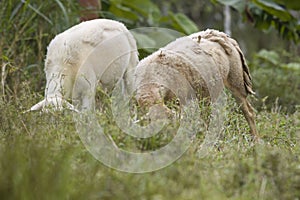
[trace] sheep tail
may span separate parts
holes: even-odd
[[[237,44],[233,45],[235,46],[239,53],[241,59],[243,71],[243,75],[244,83],[246,90],[248,93],[249,94],[255,95],[255,93],[252,88],[252,78],[250,74],[250,72],[248,66],[246,62],[246,60],[241,50]]]

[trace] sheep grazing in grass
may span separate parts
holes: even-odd
[[[255,94],[252,89],[251,77],[243,54],[236,41],[225,34],[216,30],[207,30],[184,37],[178,39],[157,51],[140,61],[136,69],[135,76],[136,98],[141,108],[149,108],[148,115],[152,118],[160,117],[156,115],[169,116],[170,110],[164,103],[174,97],[176,93],[181,95],[180,101],[183,105],[186,99],[193,98],[191,94],[194,92],[197,98],[202,99],[206,97],[212,101],[216,100],[225,87],[229,89],[239,104],[250,127],[251,134],[257,139],[258,135],[255,123],[255,113],[250,103],[246,98],[248,94]]]
[[[80,23],[58,35],[53,39],[49,45],[45,62],[46,85],[45,92],[45,99],[31,107],[30,111],[39,110],[45,110],[49,107],[60,110],[65,106],[69,109],[73,110],[92,109],[95,103],[95,89],[98,84],[105,90],[111,90],[115,83],[122,77],[127,90],[131,86],[135,67],[138,62],[138,54],[135,40],[131,34],[123,24],[116,21],[104,19],[97,19]],[[75,101],[71,103],[67,102],[71,97]]]

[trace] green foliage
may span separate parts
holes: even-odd
[[[163,28],[150,27],[148,28],[139,28],[130,30],[131,32],[134,36],[137,42],[137,46],[139,50],[140,57],[142,58],[173,41],[177,38],[184,36],[185,34],[182,33],[171,29]]]
[[[268,30],[272,27],[275,28],[282,37],[295,42],[300,42],[300,27],[298,22],[299,20],[299,15],[297,19],[297,17],[291,14],[292,10],[300,10],[299,1],[297,0],[284,1],[278,0],[253,0],[245,2],[244,0],[233,0],[229,1],[219,0],[215,0],[218,2],[225,5],[228,5],[234,8],[244,15],[245,19],[251,22],[253,22],[255,27],[262,30]]]
[[[280,52],[272,51],[262,50],[256,54],[251,64],[250,64],[253,71],[252,75],[253,77],[253,83],[258,96],[260,100],[259,104],[261,105],[266,104],[269,109],[275,101],[278,101],[279,105],[288,110],[289,111],[295,111],[295,106],[300,104],[300,98],[299,100],[300,92],[300,78],[300,60],[297,58],[292,60],[292,55],[287,52]],[[289,60],[288,64],[282,60]]]
[[[283,5],[287,8],[293,10],[300,10],[300,5],[298,1],[296,0],[288,0],[290,1],[282,0],[275,0],[273,1],[280,5]]]
[[[101,2],[106,5],[103,7],[105,8],[102,12],[103,17],[108,16],[123,22],[130,28],[139,27],[150,27],[148,26],[171,28],[175,30],[180,31],[186,34],[190,34],[198,31],[197,25],[192,21],[185,15],[181,13],[174,13],[170,10],[167,16],[163,16],[157,5],[150,0],[146,0],[142,1],[138,0],[105,0]]]
[[[43,1],[39,0],[29,1],[22,1],[9,0],[0,2],[0,14],[1,18],[0,23],[0,59],[1,65],[6,66],[5,69],[3,68],[2,80],[5,85],[2,85],[2,90],[6,89],[6,93],[16,93],[23,85],[20,83],[30,79],[31,87],[37,89],[41,88],[44,83],[43,64],[46,47],[49,42],[57,33],[61,32],[79,20],[79,17],[77,4],[70,0],[64,1],[57,0],[53,1]],[[4,91],[1,92],[3,95]]]
[[[164,16],[159,9],[157,5],[150,0],[142,0],[144,1],[136,0],[105,0],[101,3],[104,4],[103,9],[101,12],[102,17],[107,18],[111,18],[116,20],[121,21],[126,24],[129,29],[133,29],[137,27],[157,27],[168,28],[182,33],[182,35],[186,34],[190,34],[198,31],[197,25],[185,15],[182,13],[173,13],[172,11],[168,11],[168,15]],[[167,30],[159,33],[154,40],[149,32],[145,33],[134,30],[133,32],[137,39],[137,41],[140,55],[141,59],[169,42],[179,37],[178,33],[175,35],[178,37],[175,37],[171,30]],[[167,37],[167,40],[162,42],[162,41],[158,39],[162,39]]]
[[[169,15],[173,22],[172,26],[177,30],[178,30],[184,33],[189,34],[194,33],[198,31],[198,29],[194,22],[191,21],[188,17],[181,13],[177,13],[177,14],[170,13]]]
[[[246,2],[242,0],[215,0],[218,2],[222,4],[230,6],[237,10],[237,11],[242,12],[243,12],[246,6]]]
[[[276,17],[282,21],[284,22],[292,20],[293,17],[292,16],[288,11],[281,6],[273,2],[266,1],[262,0],[254,0],[254,3],[261,8],[270,14]]]

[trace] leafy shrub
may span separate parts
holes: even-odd
[[[300,10],[299,2],[296,0],[291,0],[287,1],[283,0],[251,0],[247,1],[241,0],[234,0],[230,1],[226,0],[211,0],[214,2],[218,2],[224,5],[230,6],[241,13],[247,21],[252,22],[255,27],[261,30],[268,30],[272,27],[275,28],[280,36],[291,41],[298,42],[300,41],[300,35],[299,16],[292,14]]]
[[[300,98],[299,100],[300,92],[300,59],[294,58],[293,60],[291,54],[285,51],[281,52],[262,50],[256,54],[250,64],[253,70],[252,77],[253,75],[253,82],[257,95],[259,99],[258,105],[261,106],[264,104],[269,108],[271,108],[274,102],[278,102],[278,106],[283,107],[286,111],[295,111],[295,106],[300,104]],[[284,62],[283,60],[288,60],[288,62]]]

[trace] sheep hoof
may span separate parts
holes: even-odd
[[[28,110],[27,110],[22,113],[26,113],[34,111],[41,111],[46,113],[50,111],[50,110],[61,111],[65,108],[72,111],[79,113],[79,110],[76,109],[74,105],[71,104],[65,100],[64,100],[60,98],[48,98],[50,99],[45,99],[41,101],[33,106]]]

